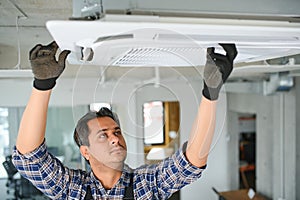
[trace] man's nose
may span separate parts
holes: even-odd
[[[118,136],[117,136],[113,133],[112,133],[109,138],[110,143],[113,144],[118,144],[119,140]]]

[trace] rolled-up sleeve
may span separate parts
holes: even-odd
[[[65,186],[65,183],[68,182],[68,172],[62,164],[57,158],[52,155],[48,153],[46,145],[44,141],[39,147],[31,152],[26,154],[21,154],[15,146],[12,157],[12,161],[15,166],[19,172],[22,176],[30,181],[40,190],[48,196],[52,198],[59,196]]]
[[[193,165],[188,161],[184,153],[185,151],[185,144],[183,147],[178,150],[170,157],[166,159],[155,165],[147,166],[143,166],[137,169],[136,184],[136,193],[140,199],[167,199],[175,192],[179,190],[185,186],[190,184],[195,181],[201,177],[202,173],[206,166],[200,168]]]
[[[186,147],[187,143],[186,142],[180,150],[179,150],[171,157],[174,162],[174,164],[178,170],[179,173],[182,178],[188,183],[190,183],[201,177],[202,172],[206,167],[206,165],[200,168],[193,165],[188,161],[185,155]]]

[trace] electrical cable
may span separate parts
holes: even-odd
[[[27,19],[28,17],[26,13],[14,2],[12,0],[8,0],[22,15],[21,17],[19,14],[16,18],[16,24],[17,36],[17,40],[18,56],[18,62],[15,67],[12,68],[16,69],[20,70],[21,60],[21,50],[20,43],[19,26],[19,19]]]

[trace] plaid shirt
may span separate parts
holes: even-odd
[[[114,187],[109,190],[106,190],[92,172],[88,172],[81,170],[70,169],[66,167],[55,157],[48,152],[45,142],[39,147],[30,153],[23,155],[18,152],[15,146],[13,154],[13,162],[20,174],[31,181],[41,191],[52,199],[73,199],[75,200],[84,199],[87,190],[87,186],[90,185],[92,194],[94,199],[122,199],[125,192],[125,187],[129,185],[130,179],[130,173],[133,173],[133,181],[134,195],[135,199],[143,200],[150,199],[167,199],[175,192],[187,185],[200,178],[202,172],[204,168],[198,168],[190,164],[186,159],[182,149],[180,149],[170,157],[155,165],[145,165],[133,170],[125,164],[121,177]]]

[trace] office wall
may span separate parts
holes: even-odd
[[[281,92],[266,96],[259,94],[229,94],[228,105],[229,111],[235,113],[251,113],[256,114],[256,190],[274,199],[284,198],[285,199],[295,199],[296,194],[296,183],[295,179],[296,171],[295,165],[296,161],[296,120],[295,122],[296,114],[295,108],[296,106],[295,88],[288,92]],[[236,181],[237,179],[236,174],[231,172],[231,180]],[[234,168],[236,168],[238,159],[231,158],[231,162],[235,161]],[[230,154],[238,155],[234,149],[229,149]],[[233,120],[237,116],[231,113],[229,120]],[[234,140],[238,139],[237,135],[232,135],[230,138]],[[231,141],[230,144],[237,144],[238,141]],[[229,129],[233,131],[238,129],[230,127]],[[229,132],[232,134],[237,134],[237,132]]]

